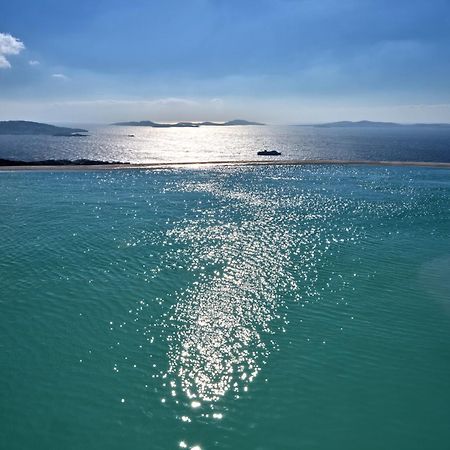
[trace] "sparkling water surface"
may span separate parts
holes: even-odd
[[[0,380],[1,384],[0,447],[7,449],[326,449],[446,449],[450,440],[450,271],[450,170],[400,167],[301,166],[283,167],[269,166],[146,171],[0,173],[0,280]]]
[[[371,128],[325,128],[290,126],[244,126],[181,128],[163,128],[106,126],[78,124],[89,131],[88,137],[25,136],[0,135],[0,158],[27,160],[60,159],[90,159],[139,163],[189,162],[239,160],[316,160],[320,159],[343,160],[366,160],[450,162],[450,128],[429,127]],[[257,156],[257,152],[262,150],[277,150],[283,154],[277,157]]]

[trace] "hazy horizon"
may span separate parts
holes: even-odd
[[[391,123],[408,126],[409,125],[450,125],[450,122],[434,122],[430,121],[416,122],[401,122],[378,120],[368,120],[364,118],[352,120],[351,121],[344,118],[337,120],[310,122],[293,122],[289,123],[271,122],[261,122],[261,125],[266,126],[313,126],[323,124],[346,122],[351,122],[356,123],[366,121],[376,123]],[[114,126],[116,122],[86,121],[66,121],[62,120],[46,121],[18,118],[13,118],[1,119],[0,117],[0,122],[9,121],[25,121],[50,124],[60,126],[97,126],[101,127],[106,126]],[[252,118],[236,117],[232,117],[221,120],[211,120],[207,118],[195,120],[184,119],[176,120],[169,120],[165,121],[161,120],[156,120],[151,117],[140,117],[142,118],[129,119],[122,121],[117,121],[117,123],[125,122],[151,121],[160,124],[194,123],[208,122],[211,121],[219,123],[224,123],[231,120],[238,120],[243,119],[253,122]]]
[[[450,28],[448,24],[450,5],[442,0],[423,2],[402,0],[395,2],[369,0],[319,1],[301,0],[224,1],[194,0],[188,4],[178,1],[125,3],[118,0],[91,2],[82,0],[75,5],[67,2],[19,0],[15,2],[3,2],[0,9],[0,120],[22,119],[45,122],[102,123],[148,119],[161,122],[244,119],[274,124],[295,124],[353,120],[393,121],[403,123],[426,122],[450,122]]]

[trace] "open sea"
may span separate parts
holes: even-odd
[[[320,128],[308,126],[242,126],[183,128],[163,128],[103,126],[88,124],[66,124],[89,129],[89,137],[25,136],[0,135],[0,158],[27,160],[62,159],[80,159],[111,160],[135,163],[152,163],[271,159],[310,160],[368,160],[450,162],[450,128],[428,127],[370,128]],[[276,150],[282,153],[281,157],[256,156],[259,150]]]
[[[214,166],[153,170],[0,172],[0,448],[7,450],[120,450],[212,449],[399,450],[449,449],[450,437],[450,168],[324,165],[310,166]],[[0,156],[19,159],[86,158],[155,162],[255,159],[255,149],[279,149],[285,158],[450,161],[450,131],[446,130],[339,130],[292,127],[250,127],[205,129],[100,129],[87,138],[25,137],[0,136]],[[133,132],[136,138],[121,136]]]

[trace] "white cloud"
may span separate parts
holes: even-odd
[[[16,55],[26,48],[23,43],[18,39],[9,34],[0,33],[0,69],[4,69],[11,68],[11,64],[7,59],[5,55]]]
[[[36,60],[30,60],[29,63],[29,65],[33,66],[37,66],[40,65],[40,62]]]
[[[11,66],[10,64],[3,55],[0,54],[0,69],[6,68],[10,68]]]
[[[61,73],[55,73],[51,75],[52,77],[52,78],[65,81],[70,80],[68,79],[70,78],[65,75]]]

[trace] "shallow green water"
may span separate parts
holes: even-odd
[[[312,166],[211,169],[150,172],[136,171],[73,173],[0,173],[0,277],[2,284],[0,295],[0,449],[169,449],[184,448],[219,449],[447,449],[450,441],[450,171],[440,169]]]

